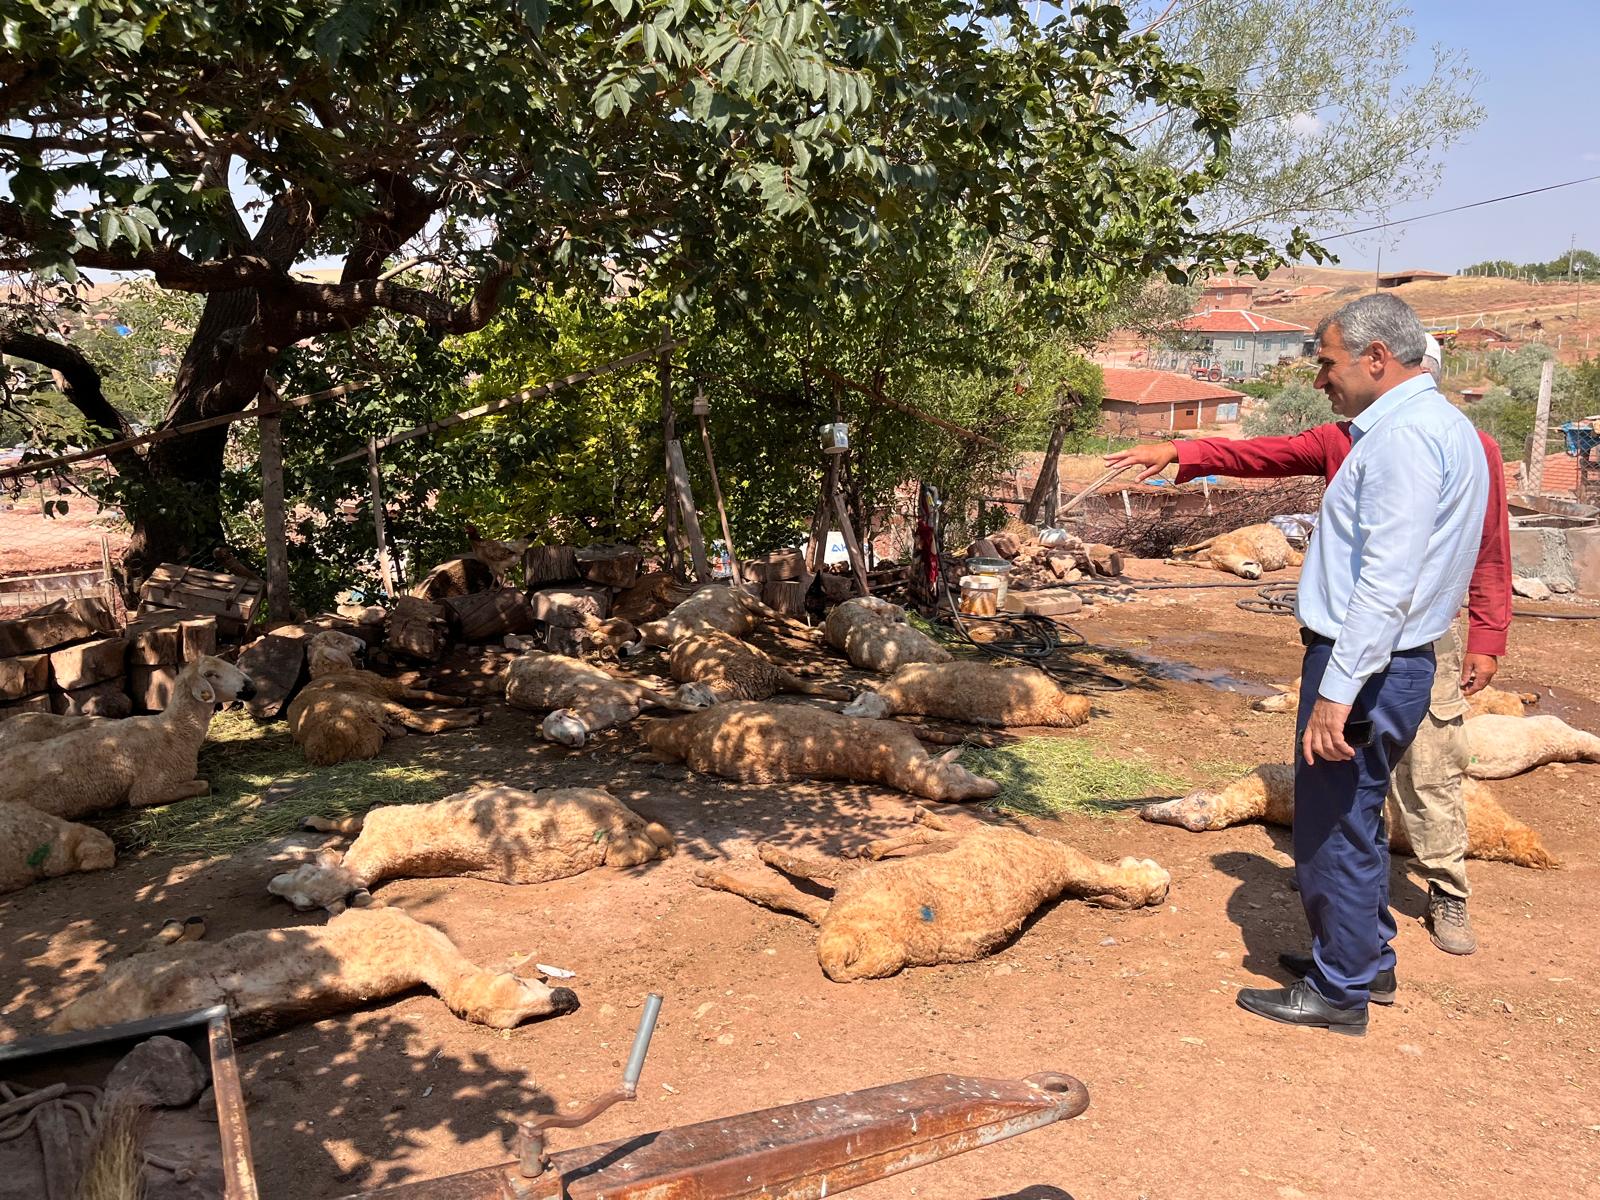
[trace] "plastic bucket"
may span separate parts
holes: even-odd
[[[994,616],[999,613],[1003,599],[1003,581],[992,575],[965,575],[960,578],[958,609],[962,615],[982,617]]]

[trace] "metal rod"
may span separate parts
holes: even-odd
[[[644,1009],[624,1071],[623,1084],[630,1092],[636,1089],[643,1067],[663,1000],[662,993],[649,993],[645,1000]]]

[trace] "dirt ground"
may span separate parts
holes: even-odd
[[[858,1191],[862,1199],[1181,1200],[1203,1197],[1479,1198],[1600,1196],[1600,946],[1589,907],[1600,888],[1600,765],[1552,766],[1493,786],[1508,809],[1537,829],[1566,867],[1551,873],[1474,863],[1472,913],[1483,949],[1463,960],[1433,950],[1419,921],[1426,897],[1400,862],[1393,868],[1401,992],[1395,1007],[1375,1009],[1363,1040],[1271,1025],[1235,1007],[1237,988],[1286,982],[1275,955],[1308,942],[1297,899],[1288,889],[1287,831],[1254,826],[1201,835],[1121,817],[1075,815],[1030,826],[1100,857],[1151,856],[1173,873],[1168,903],[1135,913],[1106,912],[1069,901],[1045,909],[1006,949],[984,961],[851,985],[831,984],[817,967],[809,925],[690,884],[696,866],[749,850],[757,839],[837,850],[905,827],[913,804],[895,793],[836,784],[749,788],[645,760],[634,732],[609,735],[579,753],[537,743],[529,716],[500,708],[482,729],[392,745],[384,754],[445,756],[488,779],[543,785],[599,781],[679,837],[678,856],[631,872],[604,871],[533,888],[444,879],[384,884],[382,899],[442,928],[477,962],[523,955],[576,972],[580,1011],[503,1034],[464,1023],[423,992],[245,1043],[240,1052],[263,1197],[330,1197],[498,1162],[516,1115],[589,1098],[615,1083],[646,991],[667,996],[637,1103],[615,1107],[587,1129],[553,1136],[561,1148],[936,1072],[1012,1078],[1051,1068],[1083,1078],[1093,1098],[1085,1116]],[[1238,610],[1246,590],[1149,591],[1080,623],[1107,663],[1137,685],[1097,697],[1095,718],[1079,732],[1107,754],[1150,762],[1191,783],[1214,782],[1257,762],[1287,759],[1292,718],[1252,713],[1249,694],[1296,675],[1299,652],[1292,620]],[[213,937],[299,921],[263,891],[272,858],[302,852],[306,836],[217,861],[129,857],[113,871],[48,882],[0,900],[4,1037],[37,1033],[54,1010],[171,917],[205,912]],[[1501,681],[1542,695],[1541,709],[1600,730],[1599,626],[1582,622],[1517,621]],[[1196,573],[1134,562],[1134,578],[1196,580]]]

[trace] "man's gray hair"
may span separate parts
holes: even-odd
[[[1366,295],[1347,303],[1321,321],[1314,332],[1319,343],[1330,326],[1338,326],[1345,345],[1353,357],[1361,355],[1374,344],[1381,342],[1398,361],[1407,367],[1421,364],[1426,348],[1426,332],[1422,323],[1410,307],[1396,295],[1379,293]]]

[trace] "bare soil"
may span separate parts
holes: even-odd
[[[680,838],[677,857],[633,872],[601,871],[535,888],[441,879],[385,884],[382,899],[441,927],[477,962],[527,955],[576,972],[579,1012],[502,1034],[456,1020],[433,995],[418,993],[246,1043],[240,1053],[263,1196],[323,1197],[464,1170],[503,1159],[508,1123],[519,1114],[587,1098],[615,1083],[646,991],[667,996],[637,1103],[615,1107],[587,1129],[555,1135],[561,1148],[936,1072],[1012,1078],[1051,1068],[1082,1077],[1093,1099],[1084,1117],[858,1191],[863,1200],[911,1196],[959,1200],[1188,1200],[1200,1197],[1482,1198],[1600,1196],[1600,947],[1589,908],[1600,886],[1600,765],[1552,766],[1493,786],[1507,807],[1538,830],[1566,867],[1549,873],[1475,862],[1471,911],[1483,948],[1469,959],[1438,953],[1420,924],[1426,896],[1397,861],[1392,896],[1399,919],[1399,1003],[1375,1011],[1363,1040],[1271,1025],[1235,1007],[1237,989],[1286,981],[1275,955],[1306,946],[1305,921],[1287,883],[1287,831],[1251,826],[1200,836],[1123,817],[1073,815],[1037,826],[1100,857],[1152,856],[1174,875],[1167,905],[1123,914],[1065,901],[1042,912],[1007,949],[986,960],[853,985],[830,984],[816,964],[811,927],[689,882],[698,864],[747,851],[760,839],[833,851],[905,827],[913,802],[880,789],[826,785],[752,787],[704,778],[644,759],[635,730],[616,733],[577,753],[538,743],[530,716],[498,707],[484,728],[390,745],[385,756],[444,756],[485,778],[539,785],[600,782]],[[1078,651],[1077,659],[1135,679],[1135,687],[1098,696],[1094,721],[1072,735],[1198,784],[1289,754],[1291,718],[1252,713],[1248,686],[1292,680],[1300,657],[1292,620],[1238,610],[1245,589],[1147,591],[1080,623],[1106,655]],[[55,1009],[171,917],[205,912],[213,937],[300,921],[264,893],[271,858],[301,852],[305,837],[216,861],[129,857],[112,871],[49,882],[0,900],[5,1037],[38,1032]],[[1543,710],[1600,729],[1595,623],[1519,620],[1501,682],[1541,693]],[[1166,679],[1120,651],[1198,667],[1212,684]],[[1213,582],[1195,572],[1134,562],[1134,578]]]

